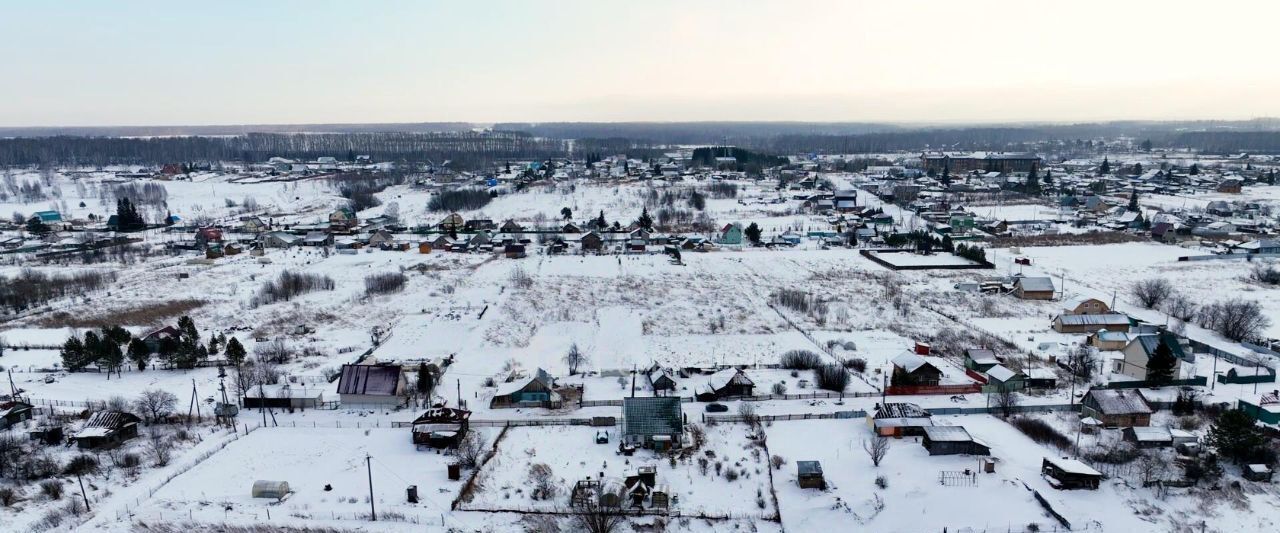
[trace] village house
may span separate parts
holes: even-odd
[[[438,407],[429,409],[413,421],[411,426],[412,442],[418,446],[427,446],[435,448],[455,448],[465,435],[469,428],[470,411],[445,407]]]
[[[1096,298],[1076,298],[1063,303],[1063,314],[1072,315],[1093,315],[1110,314],[1111,310],[1108,304]]]
[[[1090,335],[1088,343],[1092,346],[1104,351],[1117,351],[1121,350],[1130,343],[1134,336],[1126,331],[1111,331],[1106,329],[1102,329]]]
[[[990,455],[990,447],[984,443],[973,438],[963,426],[928,426],[923,428],[924,435],[922,441],[923,447],[932,455]]]
[[[931,414],[915,404],[909,403],[877,403],[874,412],[868,415],[868,424],[875,434],[888,437],[917,436],[922,436],[926,427],[933,426]]]
[[[267,248],[285,248],[300,245],[303,239],[302,237],[291,233],[280,231],[273,231],[263,235],[262,240],[263,246]]]
[[[699,387],[694,396],[700,401],[714,401],[719,399],[752,395],[754,384],[741,369],[734,368],[726,368],[716,372],[709,376],[705,385]]]
[[[1123,357],[1112,359],[1112,371],[1139,380],[1147,380],[1147,371],[1150,359],[1161,344],[1167,346],[1175,359],[1172,375],[1175,380],[1179,377],[1181,369],[1181,363],[1189,357],[1177,335],[1166,331],[1161,331],[1156,333],[1136,335],[1121,351]]]
[[[354,211],[348,207],[343,207],[331,212],[328,218],[330,227],[337,230],[348,230],[358,225],[359,221]]]
[[[1237,400],[1237,408],[1247,414],[1254,419],[1265,424],[1280,425],[1280,390],[1273,390],[1272,392],[1260,395],[1257,400],[1251,399],[1246,400],[1242,398]]]
[[[1189,432],[1175,428],[1148,426],[1139,426],[1137,427],[1125,427],[1121,432],[1123,441],[1131,443],[1138,448],[1157,448],[1172,447],[1182,445],[1195,444],[1199,441],[1195,435]]]
[[[964,367],[968,370],[981,373],[985,372],[990,368],[1003,363],[992,350],[983,348],[981,349],[972,348],[965,351]]]
[[[364,405],[399,406],[402,401],[401,395],[407,383],[399,365],[387,364],[358,364],[343,364],[338,384],[338,392],[342,405]]]
[[[598,252],[602,251],[604,244],[603,238],[599,234],[594,231],[592,231],[582,235],[579,241],[581,249],[584,253],[589,252]]]
[[[451,213],[442,220],[437,226],[440,231],[450,233],[464,229],[465,221],[458,213]]]
[[[524,232],[524,227],[520,224],[515,222],[514,220],[508,219],[500,226],[499,231],[503,233],[520,233]]]
[[[1102,479],[1102,474],[1079,460],[1066,458],[1043,458],[1041,474],[1055,488],[1062,490],[1084,489],[1091,490],[1096,490],[1099,486]]]
[[[985,376],[987,380],[987,384],[984,388],[984,392],[997,392],[1016,391],[1024,389],[1028,386],[1027,376],[1021,372],[1012,370],[1002,365],[998,365],[990,368],[986,371]]]
[[[734,246],[743,244],[744,238],[744,234],[742,226],[737,223],[731,223],[724,226],[720,231],[718,240],[718,244]]]
[[[1127,315],[1116,313],[1094,314],[1071,314],[1063,313],[1054,318],[1052,328],[1059,333],[1090,333],[1102,330],[1115,331],[1127,331],[1131,323]]]
[[[1051,278],[1047,277],[1019,277],[1014,282],[1013,292],[1016,297],[1021,299],[1038,300],[1053,300],[1056,289]]]
[[[1139,391],[1120,389],[1095,389],[1088,390],[1081,402],[1083,416],[1098,419],[1105,427],[1118,427],[1149,426],[1153,410]]]
[[[16,425],[32,418],[33,410],[31,405],[25,402],[14,400],[7,400],[5,401],[0,401],[0,430]]]
[[[905,351],[892,359],[893,368],[891,382],[896,385],[917,385],[932,386],[940,384],[943,373],[940,369],[930,363],[922,356],[910,351]]]
[[[333,243],[333,236],[329,233],[317,231],[313,231],[307,233],[302,242],[303,246],[320,247],[331,246]]]
[[[681,409],[681,399],[677,397],[628,397],[623,399],[622,418],[622,444],[633,447],[651,448],[659,452],[681,447],[684,433],[683,415]]]
[[[80,449],[95,449],[114,446],[138,435],[138,425],[140,418],[132,414],[119,411],[103,411],[93,413],[81,429],[71,437]]]
[[[563,400],[561,396],[555,389],[554,379],[544,371],[539,369],[534,377],[514,380],[499,385],[498,389],[491,400],[490,408],[542,407],[552,409],[561,408]]]
[[[668,372],[660,367],[655,366],[645,374],[656,397],[662,395],[668,391],[676,390],[676,383]]]

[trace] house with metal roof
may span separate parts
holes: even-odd
[[[922,356],[910,351],[905,351],[892,359],[893,370],[892,375],[892,384],[897,385],[938,385],[941,381],[943,373],[940,369],[930,363]]]
[[[1047,300],[1053,299],[1056,290],[1051,278],[1047,277],[1019,277],[1014,281],[1013,290],[1013,294],[1020,299]]]
[[[694,396],[700,401],[712,401],[723,398],[746,396],[752,396],[754,384],[741,369],[733,368],[726,368],[716,372],[709,376],[706,384],[698,387]]]
[[[1139,391],[1135,390],[1115,389],[1095,389],[1088,390],[1081,402],[1083,416],[1095,418],[1108,427],[1118,427],[1149,426],[1153,410]]]
[[[898,437],[903,436],[916,436],[923,435],[923,428],[933,426],[931,414],[916,404],[908,403],[878,403],[873,412],[868,414],[868,424],[877,435]]]
[[[928,426],[923,428],[922,446],[932,455],[990,455],[990,446],[972,437],[963,426]]]
[[[622,414],[622,442],[628,446],[651,448],[657,452],[680,447],[684,433],[684,420],[681,408],[681,399],[677,397],[628,397],[623,399]]]
[[[113,446],[138,435],[138,424],[141,420],[138,416],[120,411],[100,411],[93,414],[72,438],[80,449],[92,449]]]
[[[1054,330],[1060,333],[1090,333],[1105,329],[1111,331],[1127,331],[1131,323],[1128,316],[1120,313],[1090,314],[1071,314],[1063,313],[1054,318],[1052,326]]]
[[[554,379],[540,368],[533,378],[516,379],[499,385],[497,390],[490,403],[490,408],[542,407],[554,409],[562,406],[563,399],[555,389]]]
[[[826,486],[821,465],[819,461],[796,461],[798,484],[800,488],[809,488],[824,489]]]
[[[401,394],[407,383],[399,365],[359,365],[345,364],[342,368],[338,385],[338,391],[342,405],[367,405],[398,406],[401,402]]]
[[[1098,488],[1103,477],[1101,473],[1077,459],[1046,457],[1042,463],[1042,475],[1054,488],[1062,490],[1081,489],[1094,490]]]

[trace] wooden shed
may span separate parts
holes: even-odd
[[[798,484],[800,488],[808,488],[825,489],[826,486],[821,465],[819,461],[797,461],[797,474]]]
[[[1078,460],[1066,458],[1044,458],[1042,462],[1042,474],[1053,487],[1064,490],[1082,489],[1095,490],[1099,487],[1103,475],[1091,467]]]

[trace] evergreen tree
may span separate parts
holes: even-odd
[[[560,213],[563,220],[568,221],[572,218],[572,210],[568,207],[563,207]]]
[[[1132,212],[1138,212],[1139,210],[1138,197],[1137,190],[1135,189],[1131,191],[1131,193],[1127,209]]]
[[[38,235],[46,233],[52,230],[50,227],[42,222],[38,216],[32,216],[27,222],[26,227],[26,231],[31,234]]]
[[[944,166],[941,178],[939,180],[942,185],[948,186],[952,183],[952,179],[950,175],[949,164]]]
[[[651,230],[653,225],[653,221],[647,210],[647,207],[644,207],[641,214],[639,218],[636,222],[639,227],[647,230]]]
[[[60,352],[63,367],[70,372],[75,372],[83,369],[88,364],[83,343],[77,336],[71,336],[64,344]]]
[[[1053,182],[1052,181],[1051,170],[1046,170],[1046,171],[1042,179],[1042,181],[1045,187],[1052,187]]]
[[[1141,146],[1143,150],[1143,151],[1150,152],[1152,149],[1152,142],[1148,139],[1142,142]]]
[[[1110,170],[1110,165],[1108,157],[1104,157],[1104,160],[1100,168],[1100,175],[1105,175],[1110,174],[1111,168]]]
[[[1141,163],[1135,163],[1133,167],[1133,172],[1131,172],[1135,175],[1141,175],[1144,171],[1143,167]]]
[[[1041,189],[1036,165],[1033,163],[1026,180],[1025,189],[1026,194],[1033,196],[1038,196],[1042,193]]]
[[[127,330],[118,325],[102,328],[102,338],[107,339],[116,344],[123,346],[128,344],[132,338],[131,333]]]
[[[129,343],[127,357],[136,366],[139,371],[144,371],[150,360],[151,354],[149,349],[144,342],[138,339],[134,339]]]
[[[744,231],[744,234],[753,245],[759,245],[761,241],[761,230],[756,223],[752,222]]]
[[[157,354],[162,361],[170,364],[174,364],[178,353],[180,349],[180,343],[178,339],[173,337],[165,337],[159,342]]]
[[[194,322],[189,316],[184,315],[179,318],[177,324],[177,328],[179,332],[182,342],[194,346],[200,342],[199,334]]]
[[[1167,343],[1162,338],[1157,344],[1156,348],[1147,363],[1147,380],[1159,385],[1167,383],[1174,377],[1173,374],[1177,361]]]
[[[106,345],[111,342],[103,340],[95,331],[87,331],[84,336],[84,348],[85,366],[98,362],[104,355]]]
[[[1199,164],[1193,163],[1190,168],[1188,173],[1190,174],[1188,175],[1198,175],[1200,172],[1198,165]]]
[[[219,337],[215,334],[211,334],[210,338],[207,344],[207,350],[209,355],[215,356],[219,353],[220,349],[220,344]]]
[[[1265,441],[1256,427],[1254,419],[1239,409],[1222,412],[1208,432],[1208,442],[1215,447],[1220,455],[1233,460],[1237,464],[1243,460],[1250,458]]]
[[[604,214],[603,210],[601,210],[595,222],[596,227],[603,230],[608,227],[608,224]]]
[[[227,341],[225,352],[227,360],[234,366],[239,367],[245,359],[246,355],[246,351],[239,341],[234,336],[231,339]]]

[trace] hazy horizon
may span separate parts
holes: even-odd
[[[1208,9],[1200,2],[1179,1],[1137,5],[1089,0],[1063,5],[999,0],[935,3],[705,1],[689,4],[667,0],[630,4],[588,1],[428,3],[387,1],[360,3],[228,1],[205,5],[178,5],[150,0],[120,4],[71,3],[10,6],[0,25],[0,44],[8,50],[7,83],[0,86],[0,128],[422,123],[426,122],[865,122],[895,124],[956,124],[1063,123],[1140,120],[1242,120],[1280,116],[1280,69],[1272,68],[1270,23],[1280,16],[1280,4],[1225,0]]]

